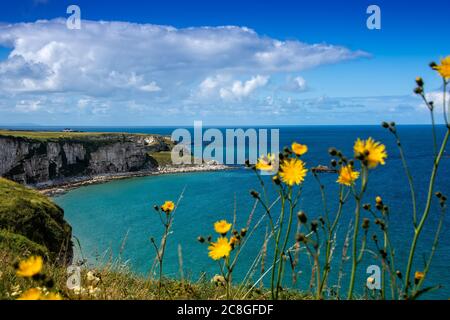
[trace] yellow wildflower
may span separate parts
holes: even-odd
[[[424,272],[418,271],[416,271],[414,277],[415,280],[418,281],[422,280],[423,279],[425,275]]]
[[[43,265],[43,261],[42,257],[38,256],[32,256],[26,260],[20,261],[16,272],[17,276],[24,277],[31,277],[41,272]]]
[[[441,60],[441,65],[437,65],[433,67],[442,77],[446,79],[450,79],[450,55],[442,59]]]
[[[304,181],[305,175],[306,177],[307,170],[303,161],[298,159],[293,158],[291,159],[283,161],[279,175],[282,181],[288,185],[291,186],[295,184],[297,185]]]
[[[18,299],[19,300],[40,300],[42,297],[42,292],[40,289],[36,288],[31,288],[24,292]]]
[[[218,260],[224,258],[224,257],[228,257],[232,249],[232,248],[227,238],[223,237],[217,239],[217,242],[213,242],[208,248],[209,252],[209,257],[210,257],[214,260]]]
[[[342,166],[339,172],[339,176],[337,181],[338,183],[343,185],[350,186],[357,180],[360,174],[358,171],[354,171],[352,166],[351,165]]]
[[[269,154],[260,157],[257,162],[255,168],[262,171],[273,171],[275,167],[274,166],[275,159],[275,155],[273,155],[269,153]]]
[[[376,203],[378,204],[382,204],[382,202],[383,202],[381,197],[379,196],[378,195],[375,199]]]
[[[233,224],[229,223],[225,220],[221,220],[214,223],[214,228],[217,233],[224,235],[229,231],[232,225]]]
[[[307,145],[305,145],[294,142],[291,147],[293,152],[298,156],[300,156],[306,153],[307,153],[308,149]]]
[[[170,201],[165,201],[165,202],[161,207],[162,210],[166,212],[170,212],[174,210],[175,206],[174,202]]]
[[[355,157],[358,158],[362,156],[364,160],[366,160],[369,168],[375,168],[378,164],[385,165],[385,159],[387,158],[387,154],[384,145],[380,143],[375,141],[370,137],[366,140],[362,140],[358,138],[354,145],[354,149]]]

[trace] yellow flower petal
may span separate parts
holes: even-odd
[[[385,160],[387,157],[387,153],[384,145],[379,142],[377,142],[370,137],[366,140],[362,140],[358,138],[354,145],[354,149],[355,157],[359,159],[362,158],[369,168],[374,168],[380,164],[383,165],[385,164]]]
[[[42,296],[42,292],[40,289],[36,288],[31,288],[24,292],[17,300],[40,300]]]
[[[255,168],[262,171],[273,171],[275,167],[274,166],[275,159],[275,155],[273,155],[269,153],[269,154],[260,157],[257,162]]]
[[[223,237],[221,237],[215,242],[211,243],[211,244],[208,248],[209,252],[208,256],[214,260],[219,260],[225,257],[228,257],[232,249],[232,248],[227,238]]]
[[[308,151],[308,149],[307,145],[305,145],[294,142],[291,147],[293,152],[298,156],[300,156],[304,154]]]
[[[217,233],[225,235],[223,234],[225,234],[231,229],[232,225],[233,224],[229,223],[225,220],[221,220],[214,223],[214,228]]]
[[[43,265],[43,261],[42,257],[38,256],[32,256],[26,260],[20,261],[16,272],[17,276],[24,277],[31,277],[41,272]]]
[[[297,185],[303,182],[305,177],[308,170],[305,168],[305,164],[302,160],[291,158],[293,159],[284,160],[282,164],[281,164],[279,176],[284,183],[290,186],[295,184]]]
[[[450,55],[442,59],[441,60],[441,65],[436,65],[436,66],[432,68],[435,69],[442,77],[446,79],[450,79]]]
[[[175,206],[174,202],[170,201],[165,201],[165,202],[161,207],[162,210],[166,212],[170,212],[174,210]]]
[[[337,181],[338,183],[343,185],[350,186],[357,180],[360,174],[358,171],[354,171],[352,165],[342,166],[339,172],[339,176]]]

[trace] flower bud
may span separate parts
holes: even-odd
[[[307,222],[307,217],[304,211],[299,211],[301,212],[298,212],[297,216],[299,221],[304,224]]]
[[[337,165],[337,161],[334,159],[331,160],[331,165],[332,167],[336,167]]]
[[[272,180],[276,185],[280,185],[281,183],[281,181],[278,175],[274,175],[272,178]]]
[[[328,151],[331,156],[336,156],[338,152],[337,153],[337,149],[333,148],[330,148],[329,151]]]
[[[301,233],[298,233],[296,236],[296,241],[300,243],[302,243],[306,242],[306,238],[305,234]]]
[[[318,231],[317,230],[318,224],[317,220],[313,220],[311,223],[311,230],[314,232]]]
[[[387,122],[383,121],[382,123],[382,127],[387,129],[388,127],[389,129],[389,124]]]
[[[362,227],[365,231],[366,230],[368,229],[370,224],[370,220],[368,218],[364,218],[362,223]]]
[[[419,86],[417,87],[423,87],[424,83],[422,78],[420,77],[416,77],[416,81],[415,79],[417,85]]]
[[[363,205],[363,209],[366,210],[370,210],[371,209],[371,205],[367,203]]]
[[[257,191],[253,190],[251,190],[250,193],[253,198],[258,199],[259,199],[259,193]]]
[[[198,236],[197,239],[198,242],[203,243],[205,242],[205,240],[202,236]]]
[[[423,88],[421,87],[417,87],[414,89],[414,93],[417,94],[422,94],[423,92]]]
[[[248,229],[247,231],[247,228],[242,228],[240,232],[241,237],[245,237],[247,233]]]

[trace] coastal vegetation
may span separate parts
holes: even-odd
[[[53,131],[39,131],[17,130],[6,130],[2,129],[4,130],[0,130],[0,136],[21,138],[33,140],[38,140],[43,142],[48,141],[66,140],[67,141],[78,141],[82,140],[89,141],[103,139],[109,140],[114,139],[120,140],[126,137],[131,135],[139,137],[145,137],[149,135],[136,133],[136,134],[125,133],[105,132],[75,132]]]
[[[414,91],[430,110],[432,124],[434,153],[429,183],[423,206],[417,203],[418,196],[408,164],[408,158],[403,149],[399,130],[394,122],[383,122],[381,126],[391,134],[396,143],[408,184],[403,186],[409,190],[412,210],[403,212],[405,224],[409,224],[412,236],[408,248],[395,248],[391,240],[390,217],[390,204],[383,199],[383,193],[371,199],[367,196],[372,175],[389,161],[389,152],[382,141],[377,141],[371,137],[355,137],[352,154],[347,154],[331,145],[329,151],[330,165],[335,171],[335,182],[338,186],[338,194],[329,194],[326,185],[322,183],[320,172],[308,166],[304,159],[309,146],[295,141],[278,155],[271,154],[261,155],[256,164],[245,164],[255,175],[255,190],[248,190],[254,204],[245,225],[238,225],[235,212],[232,222],[220,217],[210,222],[215,235],[198,235],[197,241],[205,245],[205,254],[219,264],[217,273],[211,280],[202,275],[198,281],[193,282],[183,277],[177,280],[164,277],[164,259],[176,211],[183,195],[175,203],[173,198],[153,207],[160,218],[163,232],[160,240],[150,239],[155,251],[154,266],[146,279],[135,275],[121,261],[111,261],[103,266],[93,268],[81,261],[83,283],[70,289],[66,286],[67,276],[65,267],[55,261],[55,243],[44,237],[50,235],[58,240],[66,228],[61,209],[36,192],[4,179],[0,180],[0,211],[1,238],[6,240],[0,247],[0,297],[10,299],[178,299],[356,299],[361,298],[414,300],[425,296],[428,292],[440,289],[440,283],[425,283],[438,244],[447,207],[447,196],[435,188],[436,175],[447,146],[450,133],[447,87],[450,76],[450,56],[429,66],[443,79],[443,92],[442,111],[446,128],[443,139],[437,139],[435,127],[435,102],[429,100],[425,92],[425,81],[419,77],[415,79],[416,87]],[[343,244],[350,266],[349,276],[342,280],[348,283],[337,288],[345,288],[345,292],[328,290],[334,286],[330,281],[330,272],[333,255],[337,245],[336,230],[345,211],[352,214],[352,221]],[[251,241],[261,225],[267,225],[265,237],[256,256],[240,282],[234,282],[233,276],[239,259],[250,259],[240,253],[244,246]],[[380,278],[368,277],[367,284],[378,284],[364,296],[355,290],[355,282],[363,257],[369,254],[382,264]],[[303,184],[306,179],[315,179],[321,196],[320,213],[309,213],[298,209],[302,200]],[[289,288],[285,281],[287,272],[294,274],[301,268],[310,274],[310,290],[303,293]],[[423,238],[423,231],[432,214],[439,222],[433,231],[432,242],[424,256],[418,257],[418,244]],[[407,250],[407,261],[398,261],[398,250]],[[306,255],[311,264],[299,265],[299,255]],[[256,218],[254,212],[261,207],[264,215]],[[337,204],[337,211],[332,210],[331,202]],[[44,229],[34,223],[36,215],[38,221]],[[26,227],[31,220],[33,228]]]

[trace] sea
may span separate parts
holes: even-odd
[[[164,264],[164,276],[175,278],[208,279],[219,273],[218,263],[209,259],[207,245],[197,242],[198,236],[215,238],[213,227],[215,221],[223,219],[233,221],[235,215],[237,230],[246,225],[254,205],[250,190],[262,191],[254,172],[241,166],[235,166],[232,170],[175,174],[133,178],[78,188],[52,199],[65,210],[65,217],[72,226],[77,257],[87,259],[90,265],[119,261],[138,274],[149,275],[156,254],[150,238],[159,239],[164,231],[158,214],[152,206],[161,204],[166,200],[179,201],[168,242]],[[353,144],[357,138],[366,139],[370,136],[386,145],[388,156],[386,164],[370,171],[368,190],[362,202],[374,205],[376,196],[380,196],[390,209],[389,228],[392,245],[395,249],[395,267],[404,274],[411,241],[413,236],[412,209],[410,190],[393,134],[379,126],[356,126],[286,126],[276,127],[280,132],[280,147],[288,146],[294,141],[308,145],[309,151],[303,158],[309,168],[319,165],[329,165],[331,158],[327,151],[331,147],[338,148],[351,158]],[[422,214],[429,184],[434,155],[431,126],[421,125],[399,125],[397,128],[412,176],[416,192],[419,216]],[[336,233],[336,244],[333,250],[328,294],[345,297],[349,278],[351,261],[345,251],[343,244],[354,219],[354,202],[351,198],[345,205]],[[424,299],[450,299],[450,215],[446,213],[437,249],[424,287],[442,286],[423,295]],[[234,282],[251,277],[250,286],[260,278],[261,271],[259,267],[248,277],[248,271],[261,249],[268,226],[265,218],[253,232],[243,248],[233,274]],[[383,238],[378,226],[374,224],[371,214],[362,210],[363,216],[371,219],[366,250],[357,272],[355,290],[361,296],[371,296],[366,286],[367,277],[371,276],[370,266],[383,266],[376,254],[378,249],[371,237],[376,233],[381,242]],[[422,270],[431,250],[441,213],[438,201],[433,201],[432,208],[418,243],[413,272]],[[304,210],[310,221],[324,215],[324,208],[318,183],[309,172],[303,185],[300,200],[296,211]],[[307,291],[311,290],[311,259],[302,249],[298,265],[293,272],[288,261],[284,274],[284,286]],[[168,127],[72,127],[76,130],[89,131],[170,134],[177,128]],[[338,188],[336,182],[336,174],[324,173],[319,176],[325,187],[326,200],[331,219],[335,214],[338,203]],[[446,151],[440,165],[434,190],[450,196],[450,153]],[[264,216],[264,209],[258,205],[252,214],[252,227]],[[263,177],[270,199],[275,199],[275,192],[268,177]],[[267,252],[266,269],[271,264],[273,248],[269,245]],[[443,138],[446,128],[438,125],[437,130],[438,143]],[[61,130],[57,127],[40,127],[29,129],[48,130]],[[262,278],[262,283],[268,286],[270,274]],[[292,229],[290,245],[294,242],[296,228]],[[275,205],[274,218],[279,214]],[[275,127],[262,127],[269,130]]]

